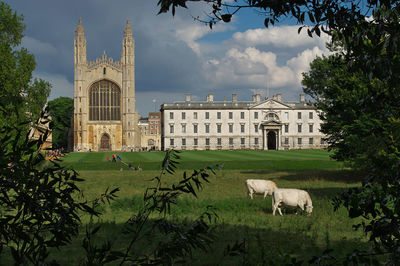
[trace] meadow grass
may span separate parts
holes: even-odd
[[[345,168],[342,164],[330,159],[328,152],[319,150],[301,151],[187,151],[181,153],[179,168],[175,174],[162,176],[163,184],[170,184],[180,181],[184,172],[190,173],[194,170],[209,165],[223,164],[223,168],[210,177],[210,183],[204,185],[203,190],[197,193],[197,197],[182,195],[173,208],[169,219],[182,222],[194,220],[210,205],[216,208],[219,218],[212,227],[216,240],[208,253],[197,252],[189,265],[268,265],[272,261],[278,264],[283,264],[288,261],[288,256],[307,261],[313,256],[321,255],[324,250],[330,248],[334,249],[333,254],[340,257],[348,253],[355,248],[367,247],[367,238],[359,231],[354,231],[352,225],[362,220],[348,218],[346,209],[341,208],[335,212],[331,203],[331,199],[347,188],[359,186],[362,178],[361,173]],[[160,175],[161,162],[165,153],[153,152],[133,153],[120,153],[123,161],[135,164],[140,163],[143,167],[144,171],[129,171],[124,164],[108,162],[105,158],[111,153],[72,153],[65,157],[62,163],[67,166],[77,168],[80,175],[85,181],[78,185],[88,200],[96,198],[107,188],[120,188],[117,199],[101,207],[102,215],[96,222],[101,225],[97,240],[100,246],[101,241],[110,240],[117,249],[124,250],[129,240],[128,236],[121,233],[125,222],[142,207],[144,190],[154,184],[153,177]],[[314,210],[311,216],[296,214],[294,209],[283,208],[284,216],[272,216],[271,198],[264,199],[258,194],[253,201],[246,195],[245,180],[250,178],[274,180],[280,188],[300,188],[308,191],[313,201]],[[77,265],[84,256],[81,242],[84,232],[83,226],[81,235],[70,244],[59,251],[52,252],[51,256],[60,261],[62,265]],[[245,241],[247,253],[243,256],[224,258],[222,252],[227,243],[231,245],[236,241]],[[142,240],[135,248],[137,250],[149,248],[156,239]],[[89,217],[82,216],[84,224],[88,223]]]

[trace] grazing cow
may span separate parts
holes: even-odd
[[[306,191],[298,189],[277,189],[273,192],[272,199],[272,204],[273,214],[274,216],[277,208],[281,217],[282,215],[281,209],[279,208],[282,204],[288,206],[296,207],[296,206],[300,207],[303,212],[305,207],[305,209],[308,214],[311,214],[313,208],[311,199],[309,195]]]
[[[273,190],[277,189],[277,185],[272,181],[267,180],[255,179],[247,179],[245,183],[248,191],[249,196],[253,199],[253,194],[263,194],[265,199],[267,195],[272,196]]]

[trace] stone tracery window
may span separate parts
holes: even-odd
[[[101,121],[120,120],[121,106],[121,93],[119,87],[114,83],[110,81],[106,80],[102,80],[93,84],[89,90],[89,120],[96,121]]]

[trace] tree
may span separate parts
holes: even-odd
[[[348,209],[350,218],[363,216],[367,221],[354,226],[361,227],[375,245],[375,252],[356,252],[352,259],[370,257],[375,254],[385,254],[389,263],[397,264],[400,260],[399,244],[400,240],[399,229],[400,223],[399,215],[400,207],[400,88],[398,81],[400,68],[399,60],[400,49],[394,50],[384,45],[376,49],[392,36],[383,36],[373,24],[369,33],[360,37],[361,47],[355,48],[350,38],[348,40],[338,39],[336,34],[332,34],[332,42],[329,47],[336,53],[328,57],[318,58],[313,61],[309,73],[303,74],[304,91],[315,99],[317,107],[322,111],[320,118],[325,122],[321,128],[322,132],[328,135],[329,148],[335,152],[333,157],[341,161],[346,161],[365,172],[366,177],[361,187],[350,189],[333,200],[335,210],[342,205]],[[384,21],[387,27],[395,27],[390,31],[400,30],[397,11],[392,11],[382,8],[374,11],[372,20]],[[363,64],[348,56],[350,49],[359,49],[365,54],[366,62]],[[374,66],[369,65],[368,58],[376,58]],[[359,31],[356,24],[353,28],[354,32],[351,36],[356,36]],[[388,65],[383,66],[382,62]],[[354,261],[358,263],[363,261]]]
[[[337,54],[328,57],[318,58],[312,62],[310,71],[304,74],[303,84],[305,92],[315,99],[317,108],[322,111],[320,116],[323,121],[321,131],[328,135],[329,148],[334,151],[334,158],[341,161],[345,161],[367,173],[365,180],[362,187],[349,190],[333,201],[336,209],[343,204],[348,210],[351,218],[362,216],[369,221],[356,226],[363,226],[364,231],[370,235],[370,239],[374,242],[378,253],[387,253],[392,263],[400,261],[398,248],[399,234],[398,236],[400,196],[399,168],[400,156],[400,86],[388,86],[387,81],[375,78],[371,81],[366,78],[361,69],[357,72],[351,71],[341,55]]]
[[[50,113],[53,124],[52,132],[52,136],[53,148],[67,148],[68,142],[68,131],[71,126],[71,119],[73,112],[73,99],[66,97],[60,97],[48,102],[49,113]]]
[[[329,148],[334,151],[333,158],[351,163],[353,167],[368,169],[368,167],[374,165],[372,154],[377,153],[381,147],[379,144],[381,136],[381,128],[389,126],[382,124],[388,122],[388,119],[397,108],[399,97],[396,93],[397,88],[389,88],[385,82],[380,80],[376,79],[371,82],[363,76],[362,71],[354,72],[350,71],[342,57],[337,55],[333,55],[328,57],[317,58],[311,63],[309,72],[303,74],[303,81],[302,81],[304,92],[309,95],[314,99],[318,109],[322,111],[320,117],[324,123],[321,126],[321,131],[328,136],[327,140],[329,144]],[[375,145],[367,145],[372,143]]]
[[[210,27],[219,21],[230,22],[232,16],[244,8],[250,8],[266,15],[264,26],[274,25],[283,17],[291,16],[300,25],[299,32],[305,27],[310,37],[319,36],[322,30],[333,38],[330,45],[339,45],[335,55],[327,58],[318,58],[312,63],[310,73],[305,75],[304,85],[306,92],[313,96],[322,112],[322,118],[325,122],[321,129],[329,135],[330,148],[335,150],[335,158],[347,161],[365,171],[366,177],[361,187],[350,189],[334,200],[335,209],[342,205],[348,209],[350,217],[365,217],[365,221],[355,227],[362,227],[375,245],[375,251],[363,253],[355,250],[346,260],[356,263],[367,263],[362,258],[370,258],[375,254],[385,254],[388,264],[396,265],[400,262],[400,84],[400,2],[395,0],[333,1],[289,0],[281,1],[259,0],[228,1],[222,0],[198,0],[212,4],[210,16],[207,20],[197,19],[207,23]],[[159,0],[160,13],[168,12],[171,8],[174,15],[176,7],[186,7],[187,3],[197,0]],[[313,261],[321,262],[321,257]]]
[[[36,123],[47,100],[50,90],[50,84],[40,79],[32,79],[32,72],[35,67],[35,63],[34,56],[28,52],[25,48],[19,48],[20,43],[23,36],[22,32],[25,26],[21,23],[23,19],[15,13],[4,3],[0,1],[0,32],[1,36],[0,45],[0,100],[1,104],[0,115],[0,126],[13,125],[23,122],[26,122],[21,130],[27,131],[32,123]]]

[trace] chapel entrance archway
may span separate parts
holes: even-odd
[[[277,139],[276,134],[276,132],[274,131],[269,131],[267,137],[267,141],[268,147],[267,145],[268,150],[276,150],[277,148],[276,137]]]
[[[109,135],[105,133],[104,133],[101,138],[100,143],[100,149],[98,150],[103,151],[107,151],[111,150],[111,140]]]

